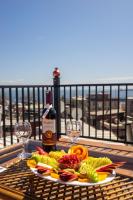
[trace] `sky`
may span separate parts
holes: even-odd
[[[64,84],[78,83],[119,82],[133,82],[133,0],[0,0],[0,85],[5,84],[53,84],[52,73],[55,67],[59,67],[61,74],[61,83]]]

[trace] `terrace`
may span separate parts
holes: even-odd
[[[81,121],[82,125],[82,131],[81,138],[86,138],[98,140],[107,141],[126,144],[133,144],[133,132],[132,128],[133,124],[133,84],[129,83],[123,84],[86,84],[60,85],[60,80],[59,78],[55,80],[53,85],[14,85],[10,86],[6,85],[0,86],[0,148],[2,148],[15,143],[14,131],[13,129],[15,122],[27,120],[27,121],[31,122],[33,129],[33,133],[32,138],[36,139],[37,138],[41,140],[41,117],[42,111],[45,105],[45,94],[46,90],[52,90],[54,94],[54,106],[57,112],[57,129],[58,135],[65,135],[66,121],[74,118]]]
[[[56,124],[59,142],[58,143],[64,148],[68,147],[70,141],[66,135],[66,122],[69,120],[74,118],[81,121],[82,125],[82,132],[80,137],[77,142],[79,144],[83,144],[87,146],[89,150],[89,154],[93,156],[108,156],[114,161],[126,161],[126,164],[116,172],[121,176],[133,178],[133,172],[132,168],[133,162],[133,92],[133,84],[129,83],[109,84],[76,84],[60,85],[60,77],[55,77],[54,80],[53,85],[1,85],[0,88],[0,148],[2,149],[0,155],[1,160],[0,162],[3,166],[14,163],[16,159],[16,156],[20,150],[20,146],[14,134],[14,124],[18,121],[23,121],[25,120],[30,122],[32,126],[32,132],[31,141],[33,140],[40,141],[42,136],[41,131],[42,131],[41,122],[41,114],[45,104],[45,93],[47,89],[53,91],[54,97],[54,106],[57,112],[57,117]],[[128,191],[132,193],[129,199],[133,198],[133,191]],[[124,189],[122,189],[123,195],[124,197],[126,195]],[[9,162],[11,158],[13,162]]]

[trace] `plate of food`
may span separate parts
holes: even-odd
[[[41,147],[36,147],[37,152],[33,152],[31,158],[28,159],[27,162],[28,167],[30,167],[31,171],[38,176],[45,179],[63,184],[71,185],[88,186],[93,186],[107,183],[113,180],[114,179],[116,174],[115,171],[116,168],[121,166],[126,162],[117,162],[113,163],[108,157],[93,157],[88,155],[88,148],[82,145],[74,145],[69,148],[67,152],[63,150],[57,151],[52,151],[48,153],[44,151]]]

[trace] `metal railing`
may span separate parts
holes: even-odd
[[[41,140],[41,120],[42,110],[44,109],[45,103],[45,91],[48,90],[53,90],[53,86],[48,85],[42,86],[44,85],[28,85],[20,86],[12,85],[14,86],[9,86],[5,85],[7,86],[0,86],[0,103],[1,107],[0,112],[0,135],[1,141],[3,138],[3,142],[4,146],[7,146],[7,140],[9,144],[13,144],[14,143],[13,138],[14,140],[14,124],[19,121],[24,121],[26,120],[30,122],[32,127],[32,136],[35,140],[37,135],[39,140],[40,138]]]
[[[82,125],[82,130],[81,137],[88,138],[111,141],[116,142],[121,142],[129,144],[133,144],[133,84],[129,83],[125,84],[74,84],[60,85],[59,80],[55,80],[53,85],[14,85],[10,86],[6,85],[0,86],[0,140],[4,146],[14,143],[14,126],[15,122],[22,120],[22,121],[26,120],[30,122],[32,126],[32,137],[35,139],[41,139],[41,119],[42,111],[45,105],[45,90],[52,90],[54,94],[54,105],[56,109],[57,113],[57,128],[58,136],[61,134],[66,134],[66,121],[74,118],[81,121]]]
[[[64,111],[61,115],[61,118],[64,118],[64,127],[66,126],[66,122],[68,119],[76,118],[77,120],[81,120],[82,124],[82,132],[81,137],[103,140],[113,141],[114,142],[133,143],[133,129],[132,131],[133,123],[133,84],[126,84],[120,83],[122,84],[86,84],[60,85],[61,95],[61,103],[64,107]]]

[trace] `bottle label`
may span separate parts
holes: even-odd
[[[45,145],[55,145],[56,143],[57,138],[55,128],[55,120],[51,119],[53,120],[44,118],[42,120],[42,143]]]

